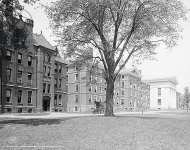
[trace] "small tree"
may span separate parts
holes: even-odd
[[[60,46],[65,47],[67,56],[81,62],[87,62],[88,59],[95,59],[100,61],[104,68],[104,77],[107,85],[106,92],[106,103],[105,116],[114,116],[113,109],[114,83],[121,70],[124,68],[131,58],[136,58],[137,61],[145,58],[149,58],[155,54],[155,48],[162,43],[169,47],[175,46],[179,35],[178,20],[185,17],[185,10],[183,4],[178,0],[58,0],[49,7],[47,7],[49,17],[52,21],[52,25],[56,35],[57,35]],[[93,53],[97,55],[90,55],[92,54],[89,50],[93,49]]]
[[[184,92],[184,102],[187,109],[187,113],[189,109],[190,96],[189,89],[188,87],[185,87]]]

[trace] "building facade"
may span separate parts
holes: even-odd
[[[21,23],[27,25],[27,38],[23,43],[21,40],[20,44],[27,46],[6,50],[6,60],[3,61],[1,65],[3,74],[1,80],[1,89],[0,110],[4,110],[4,112],[14,112],[18,113],[27,112],[57,111],[66,111],[67,99],[67,89],[66,82],[67,84],[66,73],[66,65],[58,54],[58,50],[49,43],[42,34],[33,34],[33,22],[30,20],[25,22],[21,19]]]
[[[68,70],[68,98],[67,111],[70,112],[91,112],[92,110],[95,106],[94,102],[96,101],[103,102],[105,101],[105,82],[100,74],[102,72],[99,72],[99,75],[97,72],[92,75],[90,66],[82,66],[78,67],[74,65],[69,65]]]
[[[1,100],[0,107],[1,111],[8,112],[32,112],[36,105],[36,101],[33,100],[36,98],[37,91],[36,84],[36,67],[35,69],[36,60],[34,56],[35,54],[33,47],[32,39],[33,27],[33,21],[29,19],[24,20],[21,18],[17,21],[16,30],[13,32],[19,37],[16,37],[14,47],[12,44],[11,48],[6,49],[5,60],[3,60],[1,66],[2,70],[1,71],[2,76],[1,85],[1,97],[0,102]],[[19,36],[21,33],[24,26],[25,28],[26,33],[27,32],[25,39]]]
[[[67,83],[68,79],[67,72],[67,65],[63,59],[58,54],[55,58],[54,75],[54,81],[54,107],[53,111],[58,112],[66,112],[67,110],[67,99],[68,101],[67,94],[67,88],[68,90]]]
[[[121,72],[120,75],[116,81],[115,85],[114,104],[115,111],[136,111],[145,110],[149,109],[150,93],[150,89],[149,85],[141,81],[141,74],[139,70],[131,70],[133,71],[129,71]]]
[[[103,77],[103,73],[101,67],[94,67],[92,72],[91,66],[86,66],[80,67],[80,69],[72,65],[68,67],[68,103],[67,108],[68,112],[91,112],[95,107],[95,102],[105,102],[106,98],[106,82]],[[141,81],[141,76],[139,72],[133,71],[127,71],[120,74],[115,82],[114,101],[114,111],[138,111],[142,109],[147,110],[149,107],[150,93],[150,89],[149,85]]]
[[[150,85],[150,109],[176,109],[177,107],[176,92],[176,88],[177,82],[175,78],[165,78],[161,79],[157,79],[145,81]]]

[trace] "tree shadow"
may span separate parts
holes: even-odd
[[[52,119],[43,119],[45,118],[41,119],[42,118],[38,119],[40,118],[36,119],[8,119],[0,121],[0,129],[1,129],[6,126],[9,125],[20,125],[33,126],[46,125],[50,125],[59,124],[66,121],[74,118],[73,116],[72,118],[68,118]]]
[[[149,115],[118,115],[115,117],[120,118],[133,118],[146,120],[150,120],[163,119],[163,120],[166,119],[176,119],[174,118],[168,117],[164,116],[166,117],[161,116]]]

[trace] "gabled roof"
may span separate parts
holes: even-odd
[[[46,48],[52,50],[56,51],[56,47],[52,46],[46,39],[42,34],[33,34],[33,44],[36,46],[41,46]]]

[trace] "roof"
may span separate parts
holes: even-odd
[[[141,75],[141,71],[139,70],[127,70],[125,69],[121,71],[120,74],[122,75],[126,75],[124,74],[129,75],[139,78],[143,77]]]
[[[55,50],[56,52],[56,47],[52,46],[46,39],[43,35],[44,34],[33,34],[33,41],[34,43],[33,44],[37,46],[41,46],[47,48],[51,50]]]
[[[56,56],[55,59],[55,61],[66,64],[68,63],[60,56]]]
[[[150,84],[151,83],[164,82],[170,82],[176,85],[177,85],[177,81],[176,77],[170,77],[166,78],[159,78],[155,79],[145,80],[143,81]]]

